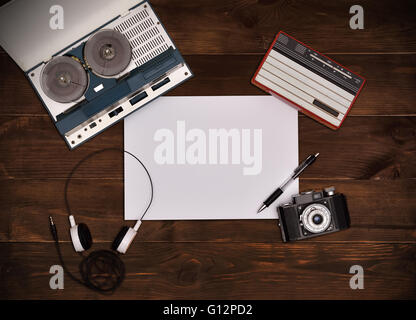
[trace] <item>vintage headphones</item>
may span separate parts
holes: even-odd
[[[72,243],[74,248],[76,252],[82,252],[91,248],[93,242],[91,234],[89,229],[87,225],[83,223],[77,224],[75,222],[74,216],[70,214],[69,218],[70,224],[70,234]],[[141,224],[141,220],[138,220],[133,228],[125,226],[121,229],[112,244],[112,249],[120,253],[125,254],[134,239]]]
[[[70,225],[70,237],[75,251],[81,254],[92,247],[93,242],[90,230],[85,223],[76,224],[75,219],[71,212],[68,199],[68,188],[74,174],[79,167],[87,160],[99,154],[109,151],[118,151],[130,155],[142,166],[146,173],[150,183],[150,200],[140,219],[136,222],[133,228],[124,225],[112,243],[111,250],[100,250],[92,252],[89,256],[83,258],[79,269],[82,276],[82,280],[77,278],[67,269],[63,260],[58,239],[58,232],[51,216],[49,219],[50,229],[55,242],[59,258],[65,272],[75,281],[92,289],[102,293],[108,292],[111,293],[120,285],[124,278],[125,271],[124,264],[117,254],[125,254],[133,241],[136,235],[144,217],[148,211],[153,201],[153,182],[149,172],[146,167],[140,159],[128,151],[114,148],[107,148],[93,152],[78,162],[76,166],[71,171],[66,180],[64,194],[66,208]]]

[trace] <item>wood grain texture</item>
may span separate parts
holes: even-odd
[[[319,161],[304,173],[303,178],[361,179],[383,179],[416,178],[416,117],[348,117],[341,129],[335,132],[302,115],[299,119],[300,159],[319,151],[321,155]],[[69,153],[66,145],[53,126],[49,117],[11,116],[0,116],[0,152],[2,156],[0,163],[0,179],[39,178],[66,178],[75,163],[94,150],[111,147],[122,148],[123,138],[123,124],[119,123],[77,149]],[[78,173],[84,177],[123,178],[122,155],[116,152],[108,155],[101,155],[80,167]]]
[[[319,151],[320,159],[301,176],[300,190],[320,189],[332,185],[347,196],[353,226],[345,231],[303,242],[283,244],[275,221],[145,221],[135,242],[124,258],[128,274],[123,285],[113,296],[103,297],[80,286],[66,278],[64,291],[49,290],[50,266],[59,263],[48,228],[47,217],[53,215],[62,239],[62,248],[69,268],[76,271],[79,260],[69,242],[63,191],[66,176],[77,162],[92,151],[110,147],[123,148],[123,123],[118,124],[74,151],[69,151],[24,75],[7,54],[0,48],[0,298],[13,299],[341,299],[416,299],[416,21],[414,17],[416,2],[409,0],[361,1],[365,14],[365,30],[351,30],[348,25],[352,0],[323,2],[315,0],[231,0],[219,1],[153,0],[152,4],[195,74],[194,78],[172,91],[169,95],[259,95],[266,94],[249,83],[262,57],[277,32],[283,30],[366,78],[367,84],[341,129],[335,132],[304,116],[299,115],[299,159]],[[79,221],[87,222],[92,231],[96,249],[108,248],[123,220],[123,160],[120,152],[102,154],[82,165],[68,189],[71,205]],[[365,290],[349,289],[349,268],[355,264],[363,266],[365,273]]]
[[[321,180],[308,180],[302,179],[300,185],[301,190],[320,189],[333,185],[347,196],[352,225],[348,230],[312,240],[309,242],[342,242],[359,241],[416,243],[416,180],[345,181]],[[60,232],[62,241],[69,241],[67,213],[63,201],[64,180],[11,180],[3,181],[3,191],[0,196],[0,242],[51,242],[47,216],[52,215]],[[265,242],[281,243],[280,231],[275,220],[239,220],[233,221],[225,220],[223,221],[145,221],[141,227],[138,239],[143,242]],[[69,190],[69,198],[71,209],[78,221],[86,223],[90,227],[95,242],[108,242],[113,240],[122,225],[131,225],[133,222],[123,222],[124,206],[123,179],[84,179],[80,178],[71,182]]]
[[[416,89],[416,54],[382,55],[341,55],[331,56],[337,61],[366,78],[367,82],[362,92],[351,110],[350,115],[416,115]],[[267,94],[251,84],[250,80],[264,55],[192,55],[184,57],[195,75],[192,79],[172,91],[168,95],[182,96],[193,95],[262,95]],[[0,84],[0,95],[2,99],[2,107],[0,111],[0,115],[48,115],[23,73],[5,53],[0,51]],[[10,92],[16,93],[11,96]]]
[[[282,30],[321,52],[326,54],[343,53],[383,53],[416,52],[416,23],[414,17],[416,6],[413,0],[386,0],[379,2],[364,0],[359,3],[364,9],[364,30],[350,30],[349,21],[352,16],[349,12],[351,6],[358,4],[352,0],[323,2],[318,0],[225,0],[221,1],[213,0],[152,0],[152,5],[174,41],[184,55],[202,54],[253,54],[264,53],[277,33]]]
[[[125,299],[301,299],[307,297],[311,299],[398,299],[414,298],[416,287],[416,248],[414,244],[385,244],[361,243],[333,244],[305,243],[288,244],[246,243],[142,243],[138,241],[123,258],[126,266],[126,279],[122,286],[110,297],[103,296],[85,289],[66,277],[63,290],[50,290],[49,285],[49,267],[60,262],[54,254],[54,244],[22,244],[18,243],[0,244],[1,251],[0,260],[0,298],[59,299],[94,299],[98,298]],[[364,267],[364,290],[350,290],[349,281],[352,275],[348,273],[351,266],[358,264]],[[73,250],[70,243],[61,245],[67,267],[75,273],[81,258]],[[97,246],[102,249],[108,247],[104,244]]]
[[[202,1],[170,0],[156,0],[151,3],[157,11],[173,39],[184,54],[222,54],[263,53],[269,46],[277,32],[282,30],[323,53],[356,53],[365,52],[369,53],[380,52],[416,52],[416,22],[414,18],[415,2],[410,0],[374,2],[370,0],[360,1],[360,5],[365,9],[365,30],[350,30],[349,25],[350,16],[349,9],[357,2],[352,0],[344,1],[335,1],[303,0],[299,1],[287,0],[227,0],[223,1],[209,0]]]

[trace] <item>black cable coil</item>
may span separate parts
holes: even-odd
[[[81,261],[79,267],[80,273],[85,284],[85,285],[94,290],[102,292],[112,293],[117,289],[124,279],[125,275],[125,265],[117,254],[109,250],[98,250],[91,253]]]

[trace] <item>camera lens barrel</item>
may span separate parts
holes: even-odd
[[[319,204],[311,204],[304,209],[300,217],[303,225],[306,230],[312,233],[320,233],[326,230],[329,226],[331,222],[331,214],[329,210],[325,205]]]

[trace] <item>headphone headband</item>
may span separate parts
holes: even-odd
[[[92,152],[78,162],[73,168],[66,179],[64,191],[64,197],[66,209],[69,219],[73,215],[70,208],[68,198],[68,192],[69,184],[73,176],[76,171],[84,162],[97,155],[109,151],[115,151],[130,155],[132,157],[140,164],[145,171],[149,179],[150,184],[151,196],[148,204],[141,217],[137,221],[133,229],[137,232],[142,220],[148,211],[153,201],[153,195],[154,191],[152,178],[148,170],[141,160],[136,156],[128,151],[116,148],[107,148]],[[71,226],[72,228],[72,224],[70,221]],[[74,220],[74,218],[71,219]]]

